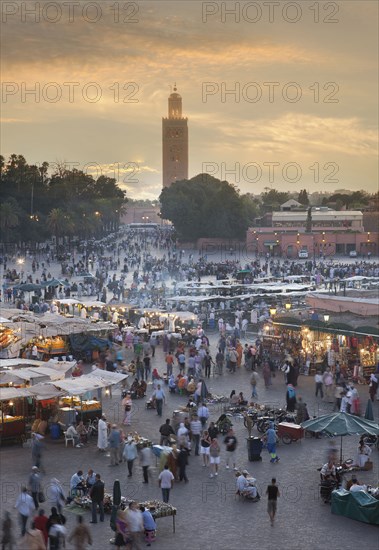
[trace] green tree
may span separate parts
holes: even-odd
[[[216,237],[225,238],[243,238],[249,225],[247,210],[237,188],[225,181],[221,181],[207,174],[200,174],[191,179],[176,182],[163,190],[160,196],[162,218],[170,220],[173,224],[180,239],[187,241],[192,241],[202,237],[212,238]]]
[[[272,212],[279,209],[280,205],[287,201],[289,198],[288,192],[280,192],[274,189],[265,188],[264,193],[261,194],[262,208],[262,213]]]
[[[71,234],[73,229],[71,220],[67,213],[63,210],[59,208],[55,208],[50,211],[46,221],[47,226],[51,232],[55,235],[56,241],[56,247],[58,250],[60,236],[61,237]]]
[[[4,241],[7,242],[9,241],[9,236],[10,230],[17,226],[19,223],[19,211],[16,203],[12,200],[4,202],[0,204],[0,225],[2,232],[4,236]]]
[[[309,204],[309,200],[308,195],[306,189],[299,191],[298,199],[297,199],[299,203],[305,206],[308,206]]]

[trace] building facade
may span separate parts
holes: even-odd
[[[189,147],[188,132],[188,119],[182,116],[182,97],[177,93],[177,89],[175,86],[173,91],[168,98],[168,118],[162,118],[162,163],[163,187],[169,187],[173,182],[188,179],[188,151]]]

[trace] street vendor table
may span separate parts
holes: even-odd
[[[0,445],[3,440],[14,440],[23,441],[25,436],[26,426],[25,418],[19,416],[15,417],[8,415],[3,415],[0,419]]]
[[[333,514],[340,515],[359,521],[375,525],[379,525],[379,500],[363,491],[350,492],[343,489],[332,491],[331,510]]]

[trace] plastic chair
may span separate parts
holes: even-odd
[[[65,441],[65,446],[67,447],[68,442],[71,441],[72,441],[73,448],[75,445],[75,440],[73,436],[71,435],[67,435],[67,432],[62,432],[64,433]]]

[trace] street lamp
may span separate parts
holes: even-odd
[[[276,314],[277,313],[277,309],[275,307],[271,307],[269,310],[271,317],[274,317]]]
[[[291,303],[286,303],[285,305],[285,309],[288,311],[291,309],[292,305]]]
[[[330,318],[329,314],[324,314],[323,319],[324,317],[324,322],[328,322]]]

